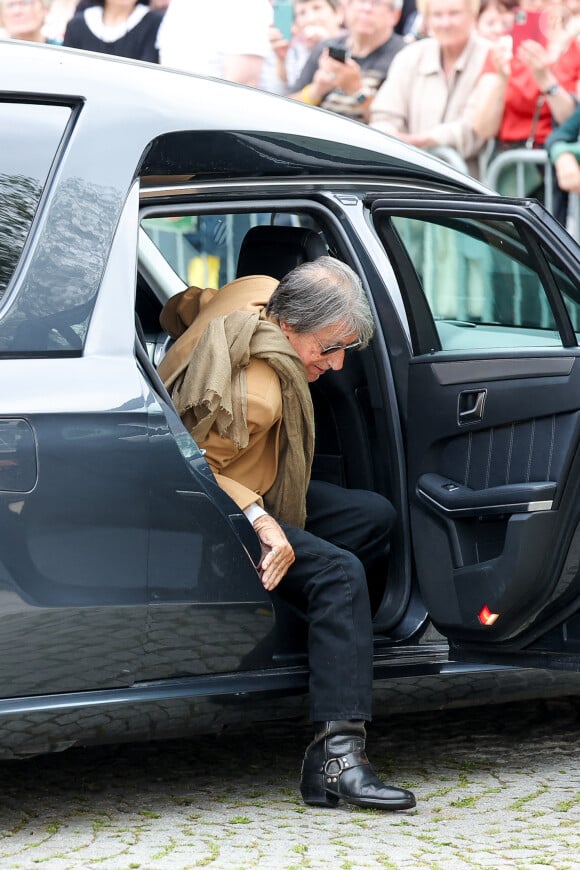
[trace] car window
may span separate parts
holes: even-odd
[[[54,158],[71,113],[69,107],[14,103],[0,103],[0,299],[3,295],[11,281],[25,244]]]
[[[509,221],[442,218],[437,221],[405,216],[392,217],[392,223],[413,267],[433,320],[443,350],[561,346],[561,340],[543,282],[515,225]]]
[[[251,213],[205,214],[197,215],[144,217],[141,222],[142,228],[185,284],[217,289],[235,278],[240,248],[245,235],[251,227],[268,224],[281,224],[313,227],[310,216],[284,213],[256,212]]]
[[[551,251],[550,251],[542,245],[541,249],[551,269],[556,284],[561,294],[569,316],[572,326],[576,333],[577,339],[580,342],[580,289],[577,277],[565,271],[561,264],[556,262]]]

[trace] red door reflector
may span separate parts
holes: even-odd
[[[484,605],[478,614],[478,618],[479,622],[483,625],[489,626],[493,625],[498,618],[499,618],[499,614],[492,612],[487,605]]]

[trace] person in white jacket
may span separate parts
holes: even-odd
[[[267,0],[175,0],[171,0],[159,32],[158,44],[161,64],[193,73],[212,76],[256,87],[259,86],[264,58],[270,53],[269,29],[273,19],[272,5]]]
[[[412,43],[399,52],[390,66],[387,78],[378,91],[370,108],[370,125],[420,148],[443,146],[455,149],[467,163],[471,174],[477,175],[478,167],[477,156],[484,142],[473,132],[468,115],[468,103],[478,81],[491,44],[476,32],[476,23],[480,0],[419,0],[419,8],[423,15],[430,37]]]

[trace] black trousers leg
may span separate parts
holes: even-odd
[[[285,525],[284,530],[295,552],[296,560],[277,589],[278,596],[302,610],[308,622],[311,718],[315,721],[343,719],[370,719],[372,714],[372,665],[373,643],[371,614],[364,566],[354,551],[360,550],[365,559],[373,559],[385,546],[396,514],[390,503],[377,494],[345,489],[324,483],[313,482],[308,493],[307,504],[308,518],[306,531]]]
[[[316,535],[332,543],[357,555],[366,566],[383,554],[386,548],[392,528],[396,521],[396,512],[389,500],[374,492],[340,487],[323,481],[311,481],[307,495],[307,514],[306,529]]]

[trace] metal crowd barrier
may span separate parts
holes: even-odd
[[[432,155],[437,157],[447,163],[457,170],[469,176],[469,169],[464,159],[454,148],[447,146],[437,146],[430,149],[429,150]]]
[[[500,175],[507,169],[513,169],[516,183],[515,196],[526,197],[526,165],[535,165],[545,168],[543,182],[543,202],[548,211],[554,214],[554,175],[549,169],[548,153],[541,149],[529,149],[523,148],[508,150],[490,159],[491,148],[489,144],[483,151],[480,162],[480,175],[482,182],[497,192]],[[574,194],[568,196],[568,209],[566,221],[566,229],[580,243],[580,195]],[[469,174],[466,162],[454,148],[443,146],[430,149],[430,152],[465,174]]]
[[[548,211],[554,214],[554,202],[555,180],[554,174],[550,169],[550,162],[547,152],[541,149],[533,149],[519,148],[506,151],[498,155],[486,164],[483,180],[492,190],[497,190],[498,183],[501,172],[510,167],[515,170],[517,196],[526,196],[525,167],[531,164],[543,167],[543,202]],[[570,194],[568,198],[568,208],[566,220],[566,227],[568,231],[576,240],[580,241],[580,198],[578,194]]]
[[[488,163],[485,169],[484,183],[494,190],[498,190],[500,176],[507,168],[515,170],[516,189],[515,196],[522,197],[527,196],[525,170],[527,165],[534,165],[549,168],[549,160],[546,152],[540,149],[516,148],[500,153]],[[552,213],[554,209],[554,187],[552,173],[548,171],[544,171],[544,205]]]

